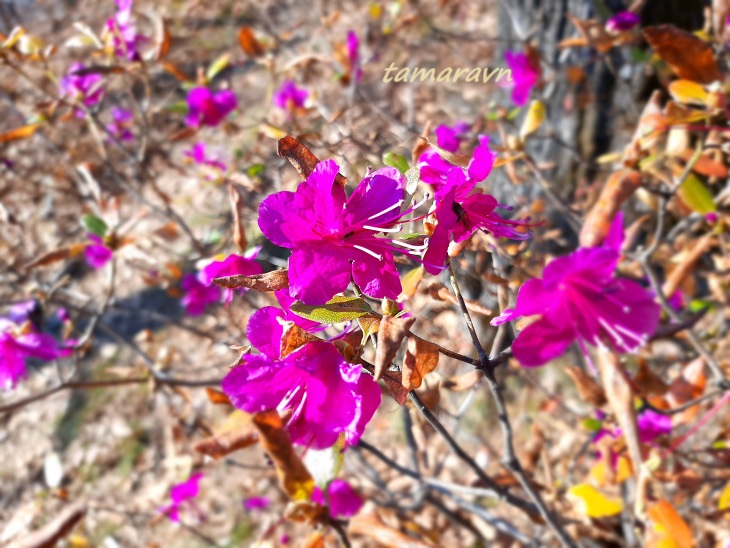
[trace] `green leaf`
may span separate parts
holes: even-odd
[[[585,418],[582,422],[584,428],[591,432],[597,432],[601,430],[603,426],[602,421],[594,418]]]
[[[356,297],[352,297],[336,296],[326,304],[314,306],[306,305],[298,301],[291,306],[290,310],[301,317],[324,324],[334,324],[352,320],[365,316],[373,312],[370,306],[364,301]]]
[[[694,211],[703,215],[710,213],[715,212],[717,209],[713,196],[705,184],[695,174],[690,173],[682,184],[678,190],[678,194],[681,200],[690,208]]]
[[[108,229],[108,227],[105,221],[94,215],[90,214],[86,214],[81,218],[81,222],[84,228],[90,233],[100,237],[104,237]]]
[[[265,165],[263,164],[253,164],[248,168],[247,173],[250,177],[254,177],[259,175],[263,173],[265,170]]]
[[[408,161],[402,155],[392,152],[388,152],[383,155],[382,160],[384,164],[397,169],[404,175],[409,168]]]
[[[165,111],[178,114],[188,114],[188,107],[186,101],[177,101],[163,107]]]
[[[231,56],[230,53],[225,53],[217,58],[209,67],[206,73],[206,80],[209,81],[213,79],[222,71],[229,65]]]

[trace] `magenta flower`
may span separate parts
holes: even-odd
[[[357,83],[361,80],[363,73],[361,66],[361,62],[359,49],[360,45],[359,39],[354,31],[350,30],[347,35],[347,39],[346,43],[348,52],[348,56],[352,76]]]
[[[132,8],[133,0],[115,0],[118,6],[118,10],[115,15],[106,21],[106,30],[112,38],[112,42],[116,55],[120,57],[125,57],[129,60],[139,60],[140,56],[137,50],[138,46],[145,42],[147,38],[138,34],[132,20]]]
[[[539,319],[523,329],[513,343],[512,350],[515,357],[526,367],[540,366],[564,353],[572,342],[577,341],[584,354],[588,356],[585,344],[611,347],[618,352],[634,352],[644,345],[657,328],[661,309],[650,292],[636,282],[615,277],[623,237],[622,216],[620,212],[614,220],[609,235],[602,246],[591,248],[580,248],[571,254],[554,259],[545,268],[542,279],[531,279],[520,288],[515,309],[507,309],[498,317],[492,320],[492,325],[498,325],[519,317],[539,315]]]
[[[511,75],[512,81],[505,83],[505,86],[512,86],[511,100],[516,106],[521,106],[525,105],[529,98],[532,89],[536,84],[539,79],[540,71],[539,65],[534,65],[526,54],[519,52],[507,51],[505,54],[505,59],[511,70]]]
[[[207,87],[197,87],[190,90],[187,97],[187,101],[189,113],[185,120],[186,124],[191,127],[199,127],[200,125],[211,126],[216,126],[220,124],[227,115],[237,107],[237,100],[235,94],[229,90],[222,90],[216,93],[211,92]]]
[[[183,505],[190,505],[199,515],[203,515],[192,500],[199,495],[199,482],[204,477],[204,473],[196,473],[190,477],[187,481],[174,485],[170,490],[171,504],[158,510],[168,516],[170,520],[177,523],[180,518],[179,514],[180,510]]]
[[[197,164],[203,166],[207,166],[223,172],[227,170],[227,165],[216,156],[210,156],[206,154],[206,144],[202,142],[196,142],[190,149],[183,151],[183,155]]]
[[[297,87],[295,82],[290,80],[286,80],[274,95],[273,100],[274,105],[290,113],[296,109],[304,107],[305,102],[309,95],[309,92],[305,89]]]
[[[648,408],[642,411],[637,418],[637,425],[639,432],[639,437],[641,442],[647,444],[651,443],[659,437],[671,434],[672,430],[672,423],[671,416],[658,413]]]
[[[214,261],[203,268],[201,272],[200,281],[211,286],[215,278],[237,275],[243,275],[248,276],[262,273],[262,266],[255,260],[261,248],[256,246],[246,252],[243,256],[232,254],[220,261]],[[244,288],[235,290],[224,287],[223,292],[224,302],[229,303],[232,301],[234,291],[245,292]]]
[[[243,506],[246,511],[259,510],[265,510],[270,505],[270,501],[268,497],[260,497],[253,497],[243,500]]]
[[[606,23],[605,27],[608,32],[615,34],[622,32],[629,31],[636,27],[640,22],[640,17],[635,13],[628,11],[623,11],[610,18]]]
[[[120,142],[128,142],[134,140],[134,136],[130,128],[133,126],[133,120],[134,116],[131,111],[117,107],[113,107],[111,111],[112,118],[112,122],[106,125],[108,131]]]
[[[519,232],[516,227],[530,227],[529,220],[514,220],[504,219],[495,213],[496,208],[511,209],[511,207],[499,204],[493,196],[481,193],[479,189],[474,188],[477,182],[484,180],[491,171],[496,155],[489,150],[489,139],[481,135],[479,146],[475,149],[473,157],[465,171],[442,160],[443,164],[435,162],[433,155],[423,160],[428,151],[421,156],[418,164],[427,168],[421,171],[421,178],[436,187],[435,198],[435,215],[438,223],[428,242],[428,249],[423,258],[423,264],[428,273],[437,274],[444,268],[449,243],[452,237],[455,242],[460,242],[471,236],[474,231],[479,230],[492,233],[497,238],[504,237],[516,240],[524,240],[530,238],[531,232]],[[445,183],[443,177],[446,169],[448,169]]]
[[[103,79],[101,75],[96,73],[84,74],[77,74],[85,69],[84,64],[76,62],[70,66],[65,76],[60,79],[59,85],[60,95],[69,99],[82,102],[85,106],[90,107],[96,104],[100,101],[104,91],[101,83]],[[79,118],[83,116],[83,112],[77,109],[76,114]]]
[[[319,487],[315,487],[312,494],[312,501],[325,506],[329,503],[329,514],[336,519],[343,519],[351,517],[358,513],[363,504],[363,500],[357,492],[345,481],[341,479],[334,479],[329,484],[327,488],[327,501],[323,492]]]
[[[356,444],[381,401],[381,392],[376,382],[368,374],[362,374],[360,365],[347,363],[332,343],[318,341],[309,343],[281,359],[273,359],[265,355],[244,355],[240,364],[231,370],[221,383],[222,388],[236,407],[248,413],[254,413],[275,409],[280,412],[292,411],[286,426],[293,443],[320,449],[331,447],[343,433],[348,444]]]
[[[30,324],[20,326],[4,318],[0,318],[0,388],[8,390],[17,387],[17,382],[27,374],[25,362],[27,358],[35,358],[45,361],[50,361],[70,355],[71,349],[60,347],[54,338],[49,335],[37,332]]]
[[[196,274],[192,273],[184,276],[181,282],[181,288],[186,294],[181,300],[181,304],[185,307],[187,314],[191,316],[196,316],[204,313],[207,305],[214,303],[219,302],[221,294],[221,287],[214,285],[209,285],[200,281],[200,273]]]
[[[378,237],[378,233],[399,231],[395,226],[400,218],[411,211],[400,212],[406,182],[395,168],[384,168],[367,175],[348,199],[342,187],[335,183],[338,167],[333,160],[319,162],[306,181],[302,182],[295,192],[281,192],[268,196],[259,207],[259,226],[266,237],[275,244],[293,250],[289,262],[290,295],[308,305],[322,304],[349,286],[351,274],[364,293],[373,297],[396,299],[401,290],[400,279],[394,261],[393,251],[398,248],[391,239]]]
[[[326,327],[316,322],[306,319],[291,312],[290,307],[295,301],[285,289],[274,292],[282,308],[271,306],[264,307],[256,311],[249,319],[246,333],[251,344],[262,353],[273,359],[278,359],[280,355],[282,337],[284,333],[284,328],[280,321],[288,321],[294,323],[306,331],[313,333],[321,330]]]
[[[181,302],[189,315],[193,316],[202,314],[208,304],[218,302],[222,299],[226,304],[231,303],[235,291],[242,292],[246,289],[235,290],[227,288],[221,288],[213,283],[214,278],[236,275],[249,275],[260,274],[262,270],[261,265],[254,260],[260,250],[259,246],[246,252],[244,256],[233,254],[220,261],[213,261],[195,274],[188,274],[182,279],[181,287],[186,293]]]
[[[94,243],[86,245],[84,252],[87,262],[93,269],[100,269],[113,258],[113,251],[104,244],[104,240],[100,237],[94,234],[88,234],[88,238]]]
[[[456,152],[459,148],[461,141],[461,135],[469,131],[469,125],[465,122],[459,122],[453,126],[439,125],[435,130],[438,146],[450,152]]]

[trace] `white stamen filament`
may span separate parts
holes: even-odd
[[[396,240],[391,240],[392,243],[399,246],[415,251],[422,251],[427,249],[428,245],[428,241],[418,246],[408,243],[404,241]]]
[[[292,400],[301,389],[301,385],[297,385],[294,389],[287,394],[277,407],[277,412],[281,412],[286,409]]]
[[[372,220],[389,212],[400,207],[404,202],[403,198],[396,203],[382,211],[367,218],[369,219],[366,220]]]
[[[627,329],[620,325],[616,325],[615,327],[617,331],[635,340],[639,345],[643,345],[646,341],[647,338],[646,335],[640,335]]]
[[[598,318],[600,325],[604,327],[609,334],[614,338],[617,344],[628,348],[629,346],[627,343],[617,331],[617,330],[602,318]]]
[[[383,259],[383,256],[378,254],[371,250],[361,246],[357,245],[353,245],[352,247],[356,249],[360,250],[370,255],[380,261],[384,260]]]
[[[400,232],[402,229],[402,227],[387,228],[383,228],[375,227],[367,225],[363,225],[362,228],[364,229],[371,230],[376,232],[380,232],[391,233]]]

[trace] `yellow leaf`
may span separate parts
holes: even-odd
[[[523,141],[530,135],[534,133],[541,125],[545,118],[546,113],[545,108],[542,102],[538,100],[533,100],[530,105],[526,116],[520,130],[520,140]]]
[[[581,510],[586,516],[593,518],[599,518],[610,517],[619,514],[623,508],[620,500],[610,499],[589,484],[584,483],[572,487],[568,492],[568,497],[578,503]]]
[[[730,509],[730,481],[728,481],[721,494],[718,503],[718,510],[725,510]]]
[[[671,95],[678,103],[689,104],[706,105],[708,101],[709,95],[702,85],[689,80],[676,80],[669,84],[668,88]]]

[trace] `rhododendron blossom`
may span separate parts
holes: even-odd
[[[605,27],[608,32],[615,33],[623,32],[631,30],[637,26],[640,22],[640,17],[635,13],[628,11],[623,11],[610,18],[606,23]]]
[[[423,258],[424,266],[429,273],[437,274],[444,268],[449,242],[452,236],[456,243],[464,240],[477,230],[483,230],[492,233],[496,237],[505,237],[517,240],[527,239],[532,234],[528,231],[519,231],[516,227],[529,227],[529,220],[511,220],[502,218],[494,212],[496,208],[512,209],[499,203],[493,196],[479,192],[475,187],[478,182],[484,180],[490,173],[496,156],[489,148],[489,139],[483,135],[465,171],[440,159],[445,165],[436,162],[432,156],[423,161],[423,154],[419,163],[422,168],[422,179],[436,187],[435,196],[435,215],[438,223],[428,243],[428,249]],[[444,171],[448,168],[444,182]]]
[[[133,126],[133,114],[131,111],[117,107],[111,109],[112,118],[112,122],[106,125],[108,131],[118,140],[122,142],[134,141],[134,136],[130,128]]]
[[[291,112],[298,108],[303,108],[310,93],[305,89],[297,87],[296,83],[290,80],[286,80],[274,95],[273,100],[274,105],[286,111]]]
[[[92,268],[99,269],[101,268],[111,260],[113,256],[113,250],[107,246],[105,244],[103,239],[97,235],[93,234],[88,234],[88,237],[93,243],[87,245],[84,250],[85,257],[87,262]]]
[[[585,344],[611,347],[618,352],[635,352],[646,343],[657,327],[661,309],[650,292],[636,282],[615,277],[623,238],[622,215],[618,214],[614,220],[610,232],[602,246],[580,249],[566,256],[556,258],[546,266],[542,279],[530,279],[520,288],[515,309],[507,309],[490,323],[497,325],[525,316],[540,316],[521,331],[512,345],[513,354],[523,366],[539,366],[563,354],[572,342],[576,340],[587,357]]]
[[[437,138],[437,142],[438,146],[450,152],[456,152],[460,145],[462,139],[461,136],[465,133],[469,131],[469,125],[465,122],[459,122],[453,126],[439,125],[434,131]]]
[[[120,57],[125,57],[129,60],[138,60],[140,57],[137,48],[147,40],[147,38],[138,34],[132,20],[132,10],[133,0],[115,0],[118,6],[118,10],[115,15],[106,21],[106,30],[111,39],[112,44],[116,55]]]
[[[0,389],[10,389],[16,387],[18,380],[26,376],[26,366],[25,362],[27,358],[35,358],[46,361],[51,361],[70,354],[71,349],[60,347],[56,340],[50,335],[37,332],[33,326],[28,323],[21,325],[4,318],[0,318]]]
[[[329,505],[329,515],[337,519],[345,519],[353,516],[358,513],[363,504],[363,500],[360,496],[345,480],[339,479],[334,479],[327,485],[327,498],[319,487],[315,487],[312,496],[312,501],[322,505]]]
[[[189,112],[185,121],[190,127],[209,126],[218,126],[237,106],[237,99],[234,93],[229,90],[222,90],[215,93],[206,87],[197,87],[190,90],[187,97],[187,101]]]
[[[189,505],[202,517],[202,512],[195,506],[193,499],[197,497],[199,493],[199,486],[200,480],[204,477],[204,473],[196,473],[184,482],[175,485],[171,488],[170,495],[172,503],[166,507],[160,508],[160,512],[168,516],[170,520],[177,523],[180,519],[180,509],[185,505]]]
[[[505,54],[505,59],[511,71],[511,81],[505,81],[504,87],[512,87],[511,101],[518,106],[524,106],[529,99],[532,88],[537,84],[540,74],[540,69],[539,64],[535,63],[526,54],[519,52],[507,51]]]
[[[306,181],[302,182],[295,192],[281,192],[268,196],[259,207],[259,226],[266,237],[275,244],[293,250],[289,262],[290,295],[308,305],[324,304],[336,294],[348,289],[351,275],[364,293],[373,297],[396,299],[401,290],[400,279],[394,261],[393,250],[408,249],[410,244],[379,237],[379,233],[399,232],[398,220],[412,210],[401,211],[405,181],[395,168],[384,168],[367,175],[348,199],[344,189],[334,181],[339,169],[333,160],[319,163]]]
[[[243,355],[240,365],[234,367],[222,381],[221,387],[236,407],[248,413],[255,413],[275,409],[281,414],[291,413],[286,424],[293,443],[319,449],[332,447],[343,433],[347,444],[356,444],[381,402],[381,392],[377,383],[368,374],[362,374],[360,365],[347,363],[332,343],[318,341],[309,343],[281,359],[273,359],[265,355]]]
[[[190,160],[201,166],[204,166],[212,168],[217,171],[222,172],[227,171],[227,165],[216,156],[210,155],[206,152],[206,144],[202,142],[197,142],[189,149],[183,151],[183,155]]]
[[[189,274],[184,277],[181,283],[181,288],[187,293],[181,301],[189,315],[199,315],[203,313],[207,305],[217,302],[223,297],[223,301],[227,304],[231,302],[235,291],[244,292],[245,288],[236,289],[222,288],[212,283],[215,278],[237,275],[253,275],[262,273],[262,266],[255,260],[261,247],[254,247],[243,256],[232,254],[220,261],[214,261],[210,263],[195,274]]]
[[[103,79],[101,75],[96,73],[84,74],[76,74],[85,69],[84,64],[77,62],[70,66],[65,76],[60,79],[59,86],[61,96],[83,103],[85,106],[90,107],[96,104],[100,101],[104,91],[101,83]],[[83,112],[80,109],[75,112],[78,117],[83,117]]]
[[[363,73],[361,66],[360,51],[360,44],[358,36],[354,31],[350,30],[347,35],[346,45],[348,52],[348,58],[350,65],[351,74],[355,82],[359,82],[361,80]]]

